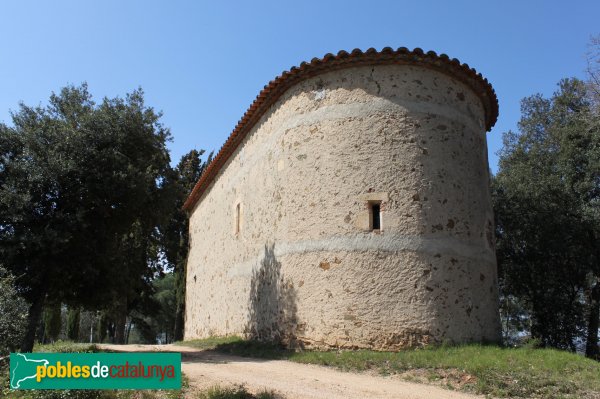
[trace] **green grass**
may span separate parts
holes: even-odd
[[[51,344],[35,344],[33,351],[36,352],[61,352],[65,353],[80,352],[84,352],[88,353],[95,352],[100,352],[99,348],[94,344],[82,343],[76,343],[69,341],[63,341],[59,340]]]
[[[349,351],[293,351],[284,349],[276,345],[245,341],[238,337],[228,337],[184,342],[179,344],[205,349],[212,349],[241,356],[274,359],[287,359],[294,362],[329,366],[348,371],[358,371],[375,370],[384,375],[397,374],[408,380],[434,383],[445,387],[500,397],[557,399],[562,398],[600,398],[600,363],[572,353],[550,349],[518,348],[503,348],[496,346],[473,345],[428,347],[424,349],[408,350],[397,352],[381,352],[365,350]]]
[[[223,388],[223,387],[216,386],[200,393],[197,397],[199,399],[276,399],[277,397],[274,393],[266,391],[261,392],[255,395],[248,392],[243,386]]]

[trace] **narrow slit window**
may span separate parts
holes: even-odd
[[[239,202],[236,206],[235,227],[235,232],[237,235],[240,231],[240,204]]]
[[[372,215],[372,230],[380,230],[381,228],[381,217],[380,204],[378,203],[374,203],[371,205]]]

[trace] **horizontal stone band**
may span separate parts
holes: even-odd
[[[451,237],[430,237],[396,234],[369,234],[349,236],[337,236],[316,240],[307,240],[283,243],[266,244],[266,250],[272,250],[276,259],[289,255],[302,254],[314,252],[364,252],[368,251],[389,252],[393,253],[407,251],[425,253],[431,255],[439,254],[450,255],[466,258],[479,262],[495,263],[494,253],[491,249],[487,248],[486,244],[478,245]],[[251,276],[253,271],[259,268],[265,257],[265,248],[258,250],[260,254],[254,258],[232,266],[228,272],[228,277],[243,276]]]

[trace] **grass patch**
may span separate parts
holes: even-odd
[[[226,337],[180,343],[203,349],[212,349],[225,353],[248,357],[275,359],[286,359],[294,362],[330,366],[346,371],[361,371],[374,370],[384,375],[395,374],[408,380],[435,384],[449,388],[499,397],[559,399],[576,398],[600,398],[600,363],[572,353],[551,349],[519,348],[504,348],[496,346],[474,345],[428,347],[424,349],[408,350],[397,352],[382,352],[366,350],[346,351],[290,351],[277,345],[246,341],[238,337]]]
[[[248,392],[243,386],[232,387],[222,388],[224,387],[215,386],[199,394],[198,399],[275,399],[279,397],[272,392],[264,391],[254,395]]]
[[[75,352],[82,353],[88,353],[99,352],[100,350],[95,344],[83,343],[76,343],[69,341],[63,341],[59,340],[55,342],[50,344],[36,344],[34,347],[33,352],[52,352],[75,353]]]
[[[182,394],[178,391],[144,391],[122,390],[117,391],[105,390],[41,390],[37,391],[10,391],[2,398],[13,399],[179,399],[183,398]]]

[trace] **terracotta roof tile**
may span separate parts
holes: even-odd
[[[240,120],[233,131],[198,181],[184,204],[183,208],[189,211],[193,208],[237,147],[259,119],[281,96],[288,89],[301,80],[310,78],[319,74],[346,68],[368,65],[403,64],[416,65],[433,69],[451,76],[470,87],[481,100],[485,111],[485,128],[489,131],[496,122],[498,115],[498,103],[496,95],[490,83],[479,73],[474,69],[456,59],[444,54],[437,55],[434,51],[425,52],[418,47],[411,51],[403,46],[395,50],[386,46],[379,53],[375,48],[370,48],[365,51],[355,48],[349,53],[343,50],[339,51],[336,55],[329,53],[322,58],[313,58],[310,63],[302,62],[299,67],[292,67],[267,84]]]

